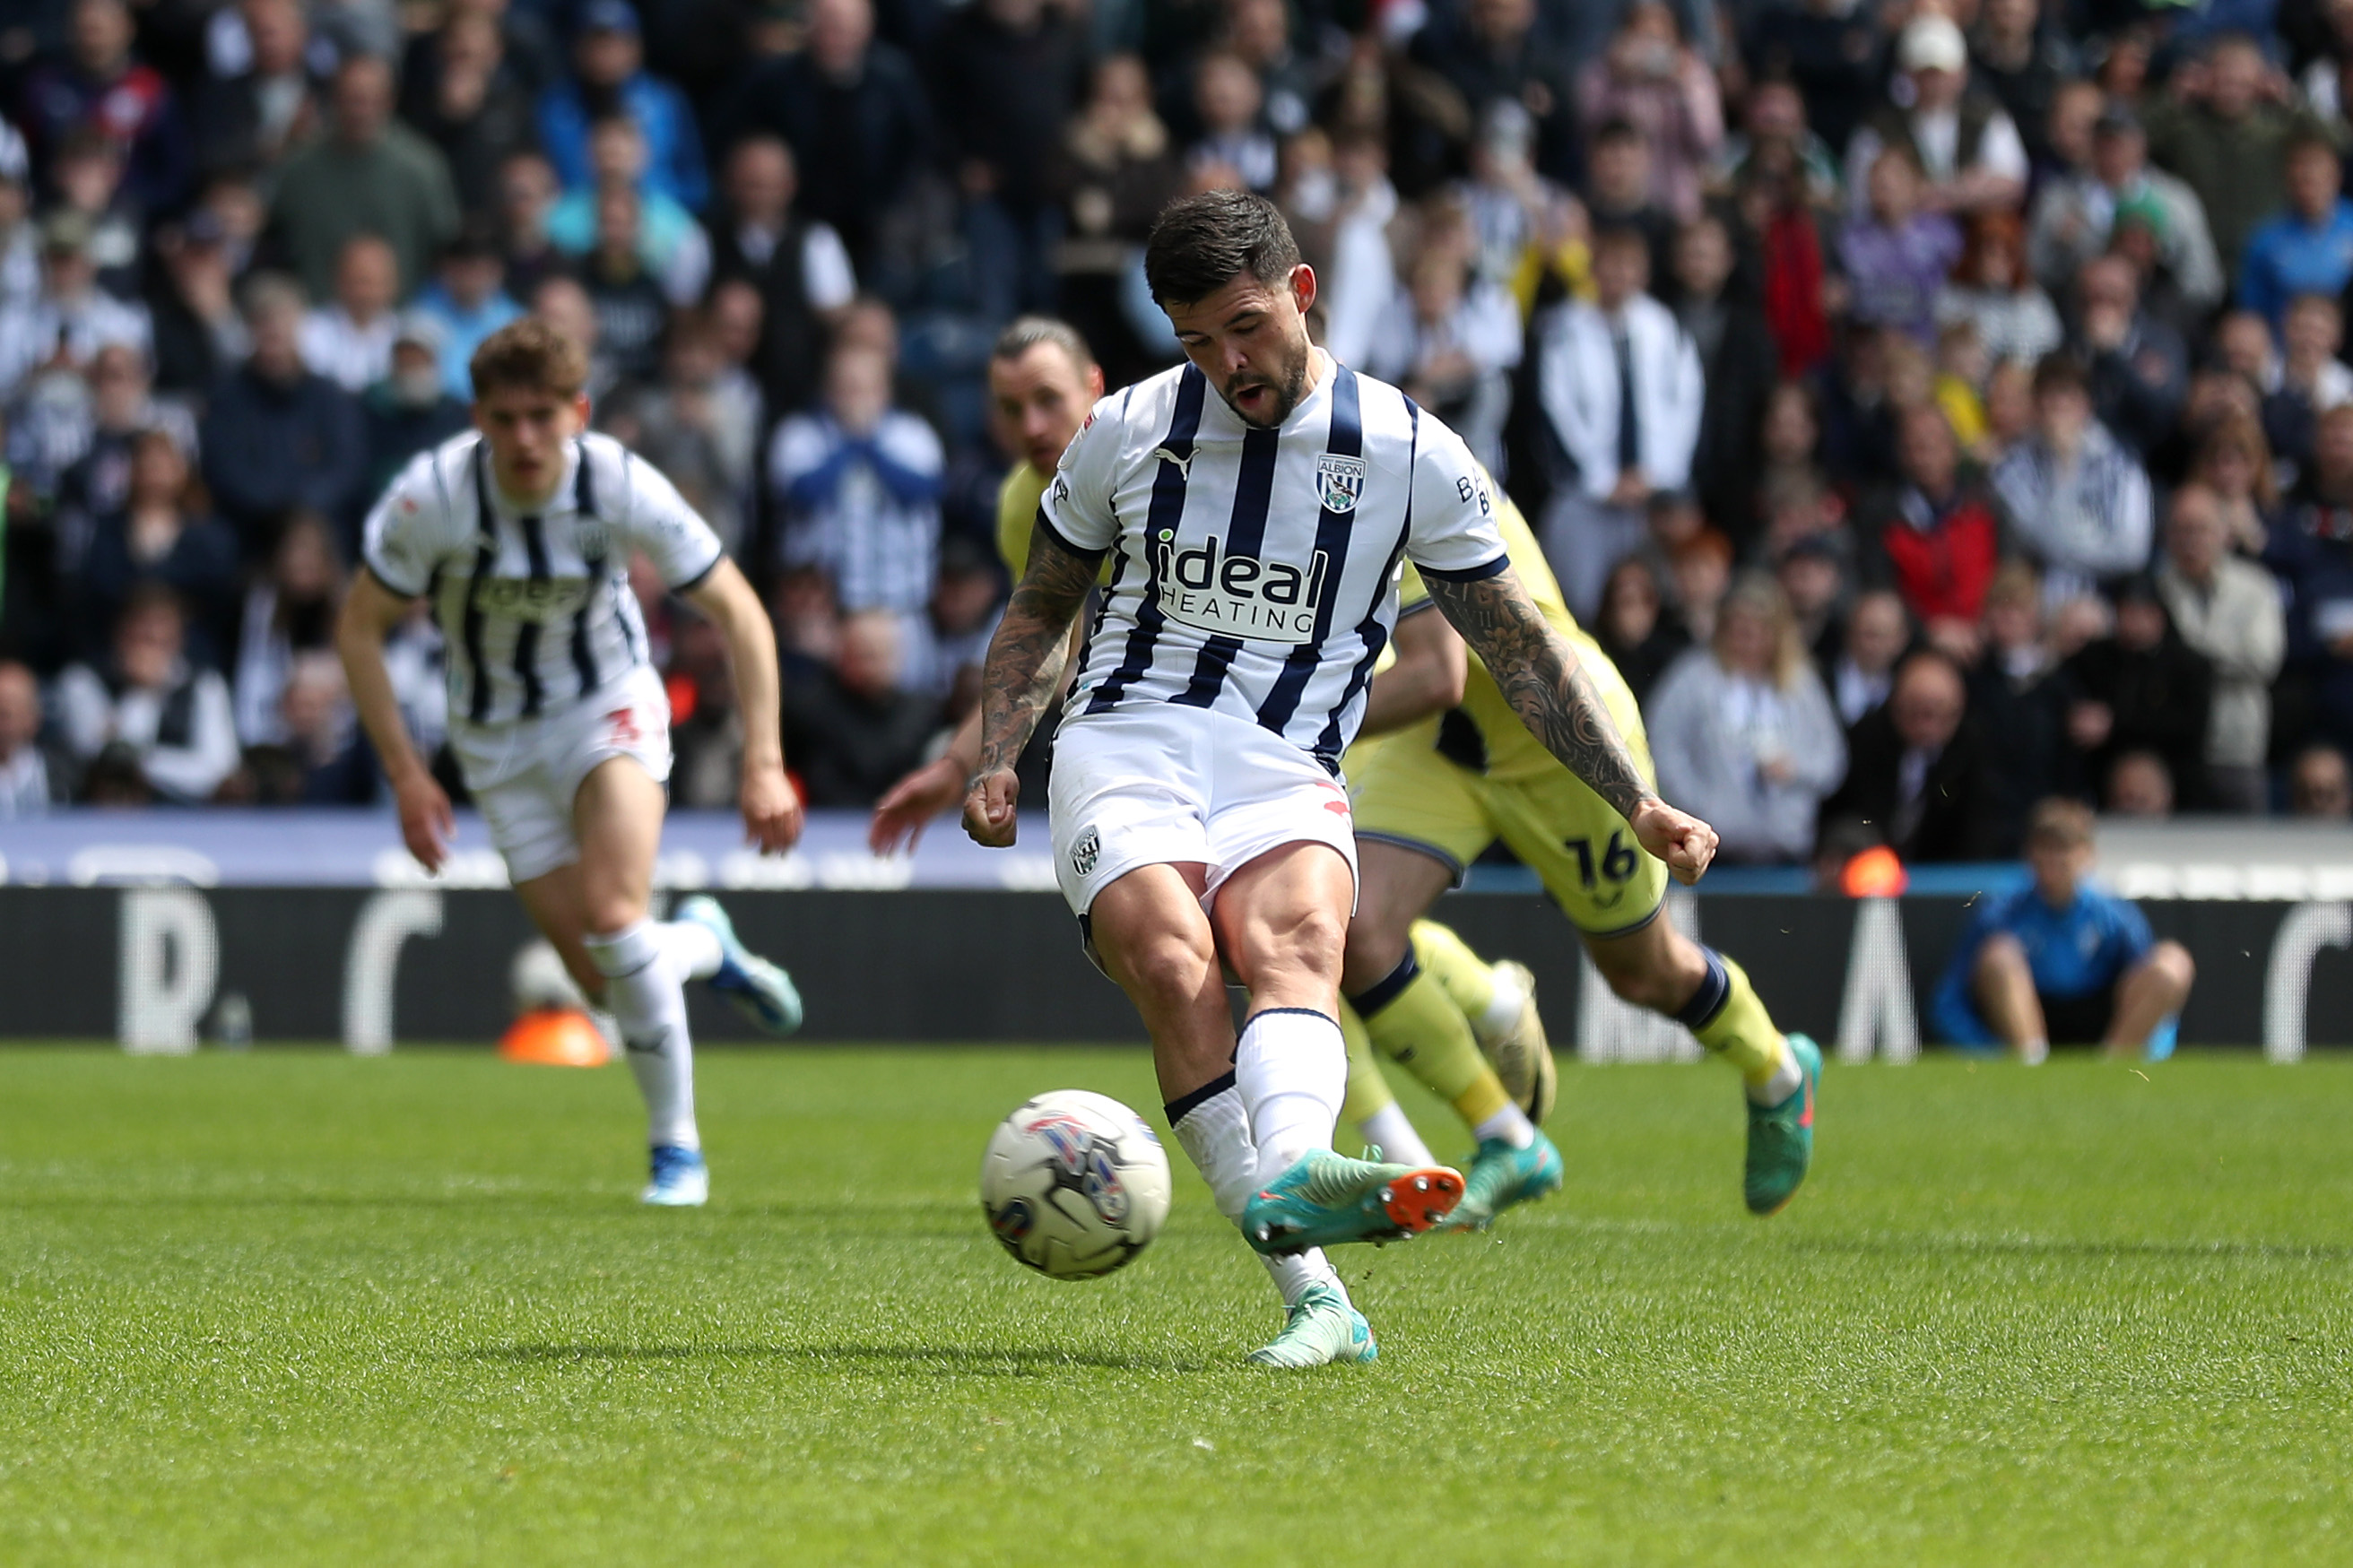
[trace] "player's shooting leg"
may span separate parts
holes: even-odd
[[[1583,933],[1584,945],[1608,985],[1622,999],[1669,1016],[1689,1027],[1700,1044],[1739,1071],[1753,1102],[1770,1105],[1787,1098],[1800,1079],[1798,1063],[1742,968],[1729,958],[1690,939],[1662,916],[1630,932],[1604,938]]]
[[[586,950],[606,979],[606,997],[619,1026],[628,1058],[649,1110],[649,1142],[656,1148],[700,1149],[693,1103],[692,1055],[683,990],[685,969],[674,959],[663,927],[649,918],[651,875],[666,804],[663,788],[631,757],[611,757],[591,770],[575,795],[575,830],[581,847],[576,872],[577,912]]]
[[[2195,980],[2195,962],[2179,942],[2167,941],[2158,942],[2141,962],[2125,974],[2117,984],[2115,1008],[2105,1048],[2110,1057],[2138,1057],[2146,1051],[2151,1037],[2163,1020],[2181,1011]]]
[[[2025,951],[2014,936],[2000,931],[1985,940],[1972,969],[1972,993],[1980,1015],[1997,1037],[2014,1052],[2027,1053],[2031,1046],[2047,1041],[2047,1026]]]

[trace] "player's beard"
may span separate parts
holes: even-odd
[[[1240,374],[1227,384],[1221,395],[1245,423],[1273,430],[1285,423],[1304,395],[1309,356],[1314,350],[1303,341],[1296,357],[1286,366],[1280,382],[1261,374]],[[1238,395],[1252,388],[1264,388],[1273,394],[1272,405],[1266,417],[1255,417],[1235,402]]]

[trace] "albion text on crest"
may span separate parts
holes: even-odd
[[[1355,510],[1363,491],[1367,465],[1362,458],[1325,452],[1318,458],[1317,471],[1321,501],[1324,510],[1335,513],[1347,513]]]

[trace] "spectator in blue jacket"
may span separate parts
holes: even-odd
[[[638,18],[628,0],[591,0],[582,10],[573,54],[576,79],[549,91],[541,99],[538,119],[542,146],[567,189],[592,187],[595,176],[588,147],[591,122],[615,112],[625,113],[640,127],[648,151],[643,192],[669,197],[692,212],[702,209],[711,191],[701,140],[691,105],[677,88],[644,71]]]
[[[831,581],[844,613],[882,609],[898,615],[912,631],[927,611],[937,574],[944,455],[937,437],[922,418],[892,405],[892,368],[882,352],[859,342],[836,347],[828,363],[822,408],[788,417],[779,426],[770,449],[770,480],[776,509],[783,520],[780,564],[787,570],[816,567]]]
[[[2087,879],[2093,858],[2093,820],[2089,809],[2077,801],[2052,797],[2041,803],[2032,813],[2026,847],[2033,881],[2008,894],[1982,898],[1933,1000],[1932,1021],[1941,1039],[1958,1046],[2005,1046],[2031,1066],[2046,1058],[2051,1043],[2103,1045],[2109,1055],[2161,1059],[2171,1053],[2181,1011],[2195,978],[2194,963],[2179,942],[2157,941],[2137,907]]]
[[[2286,597],[2287,658],[2282,682],[2288,696],[2307,700],[2317,736],[2340,746],[2353,746],[2353,404],[2341,404],[2320,416],[2313,459],[2290,494],[2282,522],[2268,531],[2263,559],[2279,579]]]
[[[2342,163],[2335,147],[2316,132],[2291,140],[2284,155],[2289,207],[2260,226],[2250,238],[2242,266],[2238,300],[2242,308],[2260,313],[2278,331],[2291,300],[2304,294],[2338,295],[2353,277],[2353,200],[2342,195]]]

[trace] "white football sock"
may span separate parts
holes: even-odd
[[[723,951],[717,933],[702,924],[686,921],[672,921],[658,926],[666,954],[682,980],[705,981],[716,973],[723,961]]]
[[[1492,990],[1491,1001],[1477,1022],[1477,1032],[1482,1039],[1493,1040],[1500,1037],[1513,1027],[1529,999],[1528,994],[1514,975],[1498,967],[1490,969]]]
[[[1517,1150],[1526,1148],[1535,1142],[1535,1128],[1517,1104],[1507,1101],[1499,1110],[1478,1123],[1472,1130],[1479,1140],[1500,1139]]]
[[[1327,1284],[1347,1300],[1345,1286],[1321,1248],[1295,1255],[1279,1256],[1261,1255],[1261,1259],[1282,1294],[1286,1309],[1295,1306],[1307,1289],[1317,1284]]]
[[[1428,1165],[1435,1163],[1430,1150],[1400,1106],[1392,1101],[1365,1119],[1359,1129],[1367,1142],[1377,1147],[1383,1161],[1413,1165]]]
[[[1758,1084],[1745,1086],[1746,1097],[1752,1103],[1766,1107],[1777,1106],[1786,1100],[1803,1085],[1803,1071],[1785,1037],[1781,1042],[1779,1063],[1767,1079]]]
[[[1259,1152],[1261,1184],[1274,1180],[1312,1150],[1330,1148],[1345,1091],[1347,1068],[1345,1040],[1335,1017],[1305,1008],[1272,1008],[1255,1014],[1243,1026],[1236,1056],[1236,1082],[1249,1113],[1251,1138]]]
[[[692,1053],[680,970],[670,958],[660,926],[643,919],[620,932],[586,936],[583,944],[607,980],[607,1000],[619,1025],[628,1062],[649,1110],[649,1144],[701,1148],[693,1105]]]
[[[1212,1192],[1214,1205],[1221,1215],[1237,1225],[1256,1186],[1257,1154],[1249,1134],[1248,1116],[1230,1071],[1196,1091],[1165,1106],[1174,1134]]]

